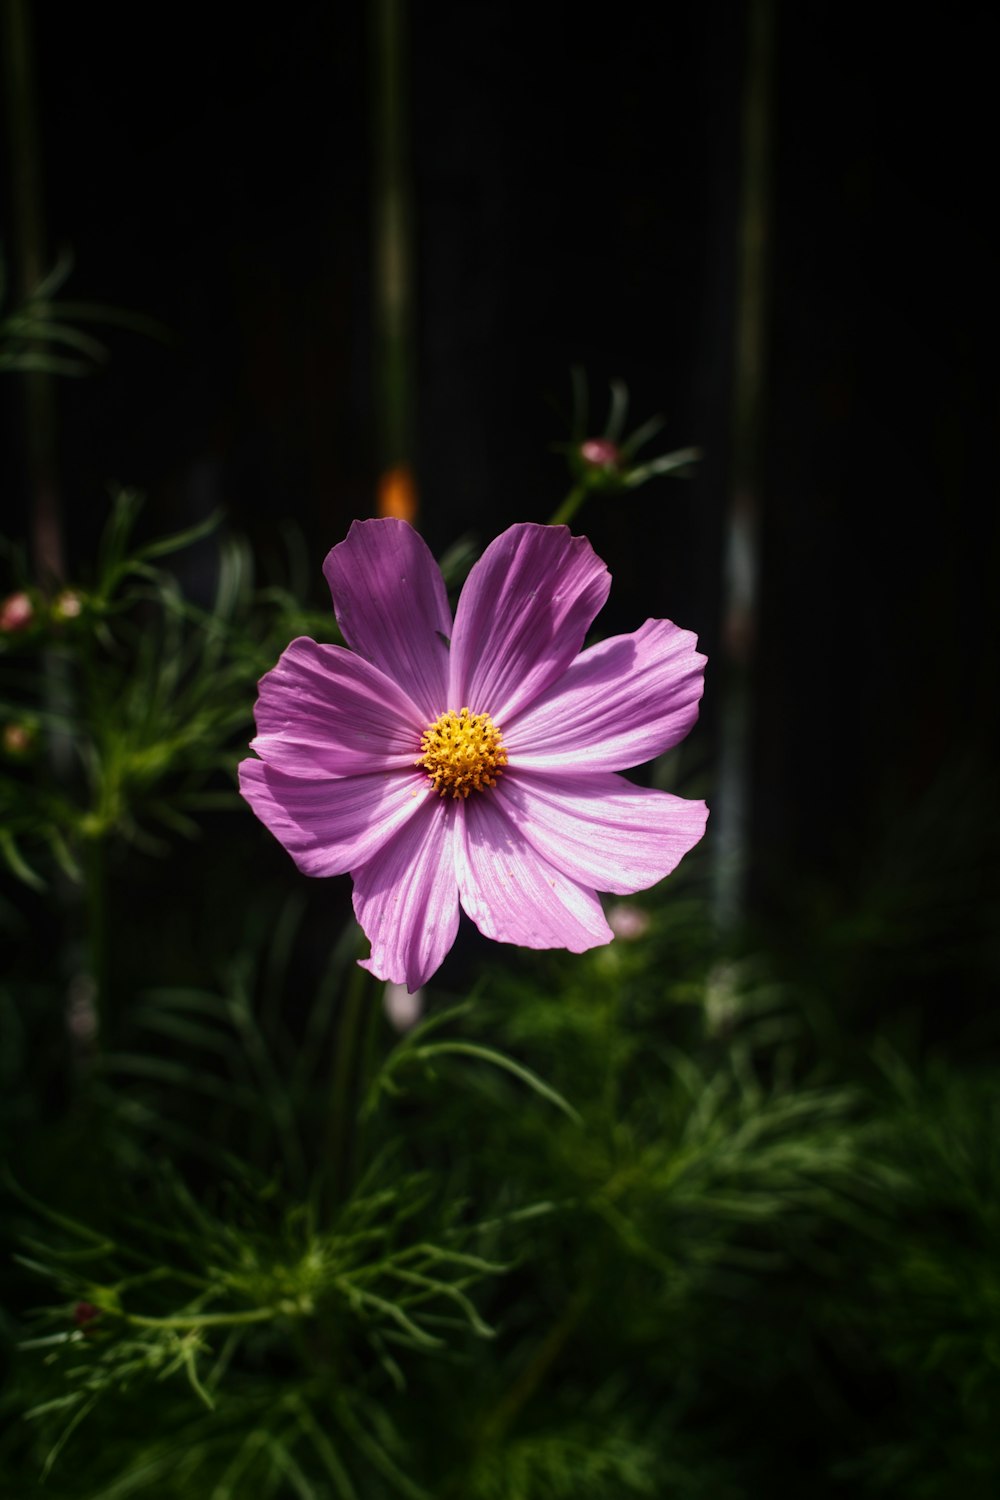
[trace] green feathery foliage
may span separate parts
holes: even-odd
[[[255,680],[291,635],[333,633],[328,614],[303,614],[288,588],[254,588],[246,549],[232,538],[137,543],[138,501],[118,497],[94,569],[59,602],[33,593],[31,620],[2,639],[0,713],[27,734],[8,738],[0,775],[7,871],[0,921],[13,958],[0,990],[0,1118],[8,1138],[0,1335],[10,1368],[0,1396],[2,1493],[53,1500],[243,1500],[414,1500],[744,1500],[764,1496],[992,1497],[1000,1460],[993,1419],[998,1392],[998,1087],[982,1060],[983,1027],[968,1054],[918,1045],[916,1013],[896,988],[892,1044],[875,1036],[873,989],[912,981],[912,941],[941,945],[924,808],[910,832],[898,821],[876,870],[896,868],[891,893],[876,879],[863,907],[821,908],[803,950],[757,938],[719,948],[698,861],[616,914],[624,936],[585,956],[473,951],[442,971],[415,1026],[396,1031],[381,987],[364,974],[341,882],[300,882],[257,824],[239,814],[231,776],[248,737]],[[164,563],[195,543],[217,548],[213,602],[196,606]],[[962,948],[987,976],[996,943]],[[963,878],[959,853],[944,862],[949,883]]]

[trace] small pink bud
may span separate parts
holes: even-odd
[[[383,999],[385,1013],[390,1023],[397,1032],[404,1033],[413,1027],[422,1017],[425,1006],[423,989],[419,989],[410,995],[405,985],[392,982],[386,982]]]
[[[77,1326],[86,1330],[88,1326],[96,1321],[100,1315],[100,1310],[94,1305],[86,1301],[80,1301],[75,1306],[73,1312],[73,1321]]]
[[[18,758],[26,755],[33,749],[36,738],[36,732],[33,725],[17,722],[12,722],[4,725],[0,735],[0,743],[4,753],[13,758]]]
[[[605,438],[597,438],[584,441],[580,447],[580,455],[586,463],[592,466],[607,469],[613,469],[618,466],[620,458],[619,450],[616,444]]]
[[[34,615],[34,608],[31,598],[26,592],[21,591],[7,596],[0,604],[0,631],[12,633],[25,629],[31,622]]]
[[[55,599],[52,606],[52,617],[57,620],[68,620],[77,618],[81,613],[83,605],[82,596],[76,591],[72,589],[64,589]]]
[[[616,937],[626,941],[635,941],[646,933],[650,926],[650,917],[646,911],[632,903],[626,902],[616,902],[609,907],[606,914],[608,923]]]

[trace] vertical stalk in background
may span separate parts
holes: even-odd
[[[725,531],[722,644],[725,667],[722,695],[719,770],[713,815],[715,836],[714,907],[718,927],[727,932],[741,919],[745,907],[753,718],[752,675],[758,620],[759,522],[761,503],[761,456],[766,374],[769,289],[771,184],[771,140],[775,15],[774,0],[748,0],[746,64],[742,118],[743,159],[738,230],[738,256],[734,362],[732,480]]]
[[[366,1152],[364,1106],[372,1082],[377,1035],[381,1027],[383,984],[376,985],[369,973],[354,962],[341,990],[330,1078],[324,1150],[318,1177],[318,1208],[321,1225],[329,1226],[344,1203],[349,1199],[359,1177],[364,1174]],[[367,941],[358,929],[357,951],[367,949]]]
[[[16,301],[23,303],[35,295],[44,281],[46,253],[41,152],[39,142],[31,0],[0,0],[0,18],[9,159],[9,238]],[[104,848],[95,845],[84,861],[84,892],[58,873],[54,877],[59,903],[59,946],[73,956],[66,992],[66,1019],[81,1071],[89,1071],[97,1046],[106,1044],[105,1027],[98,1019],[99,1007],[107,1007],[107,933]],[[55,376],[44,368],[20,372],[24,406],[22,427],[28,500],[28,541],[36,582],[45,591],[54,591],[66,580],[66,559],[57,469]],[[49,649],[42,656],[42,692],[52,722],[70,721],[73,710],[73,691],[65,662]],[[45,738],[49,764],[57,782],[69,776],[75,755],[69,734],[50,730]]]
[[[372,246],[373,392],[375,412],[378,514],[415,522],[417,509],[413,464],[415,365],[413,334],[412,214],[407,131],[407,0],[373,0],[368,9],[372,161]],[[362,1124],[358,1115],[367,1091],[366,1060],[380,1012],[368,974],[355,964],[341,992],[318,1205],[321,1222],[328,1224],[352,1190],[362,1151]],[[367,945],[358,929],[361,949]]]
[[[373,350],[378,478],[377,513],[415,521],[418,506],[413,464],[415,378],[412,209],[408,143],[408,0],[375,0],[370,9],[373,182]]]
[[[30,0],[2,0],[4,78],[9,149],[11,245],[15,286],[20,300],[25,300],[41,286],[44,274],[45,240],[41,165],[38,135]],[[30,496],[30,538],[33,562],[40,585],[47,588],[64,580],[65,562],[55,455],[55,400],[54,377],[44,370],[23,371],[25,459]]]
[[[356,1127],[359,1098],[357,1068],[361,1047],[365,1004],[372,1004],[367,972],[355,963],[342,990],[333,1063],[325,1158],[323,1164],[322,1178],[326,1200],[320,1204],[323,1221],[328,1223],[340,1200],[348,1195],[351,1184],[350,1160],[352,1135]]]

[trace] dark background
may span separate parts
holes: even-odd
[[[780,922],[806,891],[828,884],[844,900],[873,879],[895,821],[917,817],[921,858],[951,860],[967,884],[989,878],[996,727],[997,230],[993,221],[996,24],[993,7],[929,5],[919,21],[896,8],[779,4],[774,15],[767,333],[759,433],[760,599],[752,717],[752,896],[759,910]],[[629,383],[634,423],[659,410],[666,424],[653,452],[697,442],[707,455],[693,482],[657,481],[625,497],[591,501],[578,520],[616,576],[604,629],[634,629],[646,615],[667,615],[698,630],[711,656],[703,744],[716,749],[727,683],[720,634],[724,532],[731,494],[742,99],[747,77],[747,7],[739,4],[624,6],[588,22],[577,6],[522,7],[464,1],[413,8],[406,64],[415,260],[415,449],[423,529],[436,550],[471,529],[484,541],[515,519],[547,519],[569,484],[554,443],[567,437],[571,364],[584,366],[598,417],[612,376]],[[372,356],[372,95],[367,6],[298,3],[256,27],[226,8],[163,12],[44,4],[33,7],[47,248],[72,247],[76,265],[66,294],[153,314],[173,335],[168,345],[112,330],[107,370],[58,388],[58,461],[73,573],[93,541],[111,479],[147,490],[149,530],[180,527],[222,503],[233,525],[250,533],[266,570],[288,518],[303,530],[320,601],[322,558],[356,516],[371,514],[380,459]],[[3,408],[3,530],[24,531],[28,504],[18,392],[8,381]]]
[[[435,551],[471,531],[482,544],[515,520],[547,520],[566,491],[571,365],[586,371],[598,429],[612,377],[629,383],[633,425],[659,410],[666,423],[650,452],[696,444],[705,452],[696,477],[589,500],[574,522],[611,566],[615,584],[600,630],[629,630],[661,614],[697,630],[710,657],[702,722],[680,752],[680,791],[709,798],[711,835],[649,904],[651,939],[561,967],[484,943],[466,922],[433,1000],[464,995],[487,963],[497,989],[479,1027],[573,1096],[621,1089],[613,1172],[637,1150],[636,1223],[648,1242],[689,1256],[694,1278],[655,1302],[642,1260],[610,1255],[606,1300],[527,1412],[566,1409],[609,1376],[681,1456],[677,1491],[718,1496],[709,1450],[755,1494],[996,1495],[998,937],[997,694],[997,312],[995,7],[935,3],[921,10],[779,0],[616,8],[588,21],[580,5],[412,4],[403,68],[414,257],[413,438],[422,528]],[[70,581],[85,583],[114,482],[145,490],[144,536],[181,529],[221,506],[234,533],[250,536],[262,581],[284,575],[288,527],[300,532],[310,605],[329,608],[320,564],[356,516],[372,515],[385,449],[376,322],[373,3],[291,4],[255,25],[231,7],[89,7],[32,4],[47,263],[69,246],[75,266],[61,296],[133,309],[159,320],[166,340],[107,326],[108,366],[83,380],[54,380],[56,458]],[[17,1174],[40,1200],[96,1225],[136,1203],[156,1257],[175,1167],[230,1221],[229,1179],[204,1146],[231,1146],[257,1170],[270,1148],[255,1110],[188,1086],[205,1070],[200,1051],[142,1028],[151,986],[244,991],[299,1091],[303,1134],[325,1162],[324,1126],[350,1009],[327,982],[349,905],[349,880],[305,881],[255,818],[230,808],[210,812],[159,861],[115,838],[86,888],[0,891],[19,995],[0,1052],[0,1111],[18,1130]],[[748,471],[759,514],[759,581],[752,658],[735,661],[726,624],[725,558],[740,470],[738,357],[745,93],[756,77],[751,22],[771,9],[766,159],[763,341]],[[462,1201],[461,1141],[476,1140],[469,1197],[506,1187],[572,1203],[600,1169],[540,1150],[519,1102],[431,1084],[398,1104],[407,1154]],[[497,1295],[516,1314],[495,1358],[517,1361],[587,1274],[612,1224],[570,1217]],[[90,1473],[141,1462],[148,1426],[183,1434],[190,1418],[163,1383],[65,1451],[52,1483],[83,1491]],[[749,793],[747,921],[721,935],[703,920],[734,764]],[[33,506],[24,384],[0,375],[0,533],[27,538]],[[400,1398],[405,1423],[452,1448],[479,1400],[470,1367],[441,1363]],[[93,974],[110,1071],[102,1076],[67,1023]],[[34,1273],[0,1253],[8,1304],[33,1309],[45,1295]],[[204,599],[218,541],[171,559]],[[0,198],[0,235],[16,285],[20,235],[8,181]],[[702,1070],[703,1092],[661,1067],[668,1050]],[[294,1360],[276,1344],[268,1394],[296,1378]],[[744,1263],[710,1260],[730,1236]],[[33,1444],[22,1422],[0,1457]],[[21,1207],[4,1217],[20,1251]],[[146,1055],[179,1071],[144,1075]],[[604,1004],[620,1033],[593,1026]]]

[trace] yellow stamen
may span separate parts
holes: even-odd
[[[508,762],[500,729],[494,725],[488,714],[472,714],[466,706],[458,713],[452,710],[444,713],[424,731],[421,742],[422,756],[414,763],[426,770],[440,796],[467,797],[472,790],[480,791],[496,785],[496,777]]]

